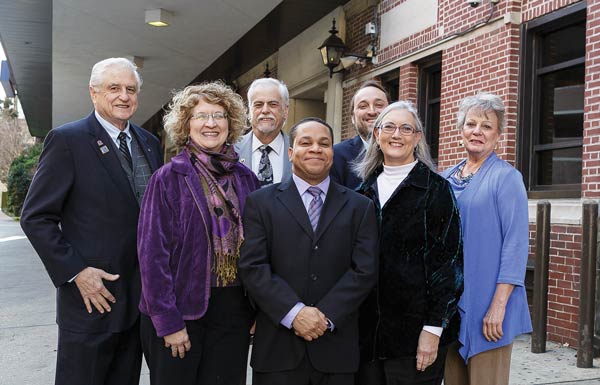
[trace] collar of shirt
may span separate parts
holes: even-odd
[[[369,142],[365,140],[364,141],[364,137],[363,139],[361,135],[360,138],[363,144],[364,149],[367,150],[368,148]]]
[[[310,204],[314,196],[307,191],[309,187],[313,186],[299,177],[295,174],[292,174],[292,178],[302,199],[304,205],[307,211]],[[328,176],[321,182],[313,187],[318,187],[321,191],[321,198],[325,203],[325,198],[327,194],[330,184],[330,177]]]
[[[283,148],[282,148],[284,144],[283,135],[280,133],[272,142],[268,144],[268,145],[277,156],[280,156],[282,153]],[[259,147],[263,145],[263,144],[253,132],[252,135],[252,153],[259,151]]]
[[[118,136],[121,131],[115,126],[100,116],[96,110],[95,115],[97,119],[116,145],[118,148],[119,144]],[[131,139],[132,141],[130,130],[130,125],[127,121],[127,126],[123,131],[127,135],[127,139],[128,147],[132,146],[131,145]]]

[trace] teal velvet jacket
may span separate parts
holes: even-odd
[[[360,315],[360,340],[362,361],[391,358],[415,357],[420,333],[425,325],[444,327],[439,345],[445,345],[456,340],[456,327],[448,328],[456,313],[457,303],[463,288],[463,265],[460,220],[457,206],[449,183],[422,163],[418,161],[407,177],[396,189],[384,206],[380,208],[377,187],[377,177],[382,171],[381,167],[361,185],[358,191],[373,200],[378,211],[380,224],[380,235],[379,274],[377,288],[362,305]]]

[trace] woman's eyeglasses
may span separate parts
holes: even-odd
[[[408,124],[403,124],[399,126],[398,126],[392,122],[387,122],[385,123],[384,123],[378,127],[381,131],[387,134],[394,134],[398,129],[401,135],[403,135],[407,136],[412,134],[417,131],[415,128]]]
[[[213,121],[220,122],[227,118],[227,114],[223,112],[219,112],[209,113],[200,112],[193,115],[191,117],[192,120],[198,120],[202,122],[206,122],[207,121],[212,117]]]

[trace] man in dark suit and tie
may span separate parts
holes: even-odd
[[[248,107],[252,130],[246,134],[235,144],[235,148],[239,155],[240,161],[254,172],[263,187],[274,183],[278,183],[287,178],[291,175],[291,165],[287,155],[287,149],[289,145],[289,138],[282,130],[288,116],[289,104],[289,93],[285,84],[279,80],[271,78],[260,78],[253,81],[248,90]]]
[[[385,89],[378,81],[372,80],[368,80],[361,85],[354,95],[351,102],[351,108],[352,114],[351,121],[357,133],[355,137],[334,145],[334,159],[331,171],[331,178],[338,183],[343,185],[351,189],[355,189],[360,185],[361,181],[352,168],[352,162],[362,155],[365,151],[373,130],[373,124],[381,112],[389,103],[389,98]]]
[[[123,58],[111,58],[95,63],[88,86],[95,110],[84,119],[66,124],[50,131],[46,138],[38,166],[23,207],[21,225],[45,266],[52,281],[57,288],[57,321],[59,328],[55,385],[138,384],[141,364],[141,349],[139,337],[139,311],[140,280],[136,247],[136,239],[139,208],[150,175],[163,163],[158,138],[128,121],[136,110],[141,81],[135,65]]]
[[[373,205],[368,199],[330,180],[328,176],[333,156],[333,134],[330,125],[317,118],[306,118],[291,128],[288,154],[292,164],[293,175],[281,183],[258,190],[247,198],[244,216],[245,241],[242,247],[239,265],[239,275],[258,309],[251,363],[254,385],[266,385],[351,384],[359,363],[357,309],[376,282],[378,242],[377,222]]]

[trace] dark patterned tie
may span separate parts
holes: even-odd
[[[318,224],[322,206],[323,206],[323,202],[320,195],[322,191],[317,187],[309,187],[307,190],[313,197],[312,201],[310,202],[308,210],[308,215],[314,232],[316,229]]]
[[[272,149],[269,145],[262,145],[258,148],[261,152],[261,156],[259,164],[258,173],[257,177],[260,183],[261,187],[268,185],[273,183],[273,172],[271,163],[268,155]]]
[[[118,136],[119,144],[119,149],[121,153],[127,162],[131,170],[132,168],[132,160],[127,143],[127,134],[123,132],[120,132]]]

